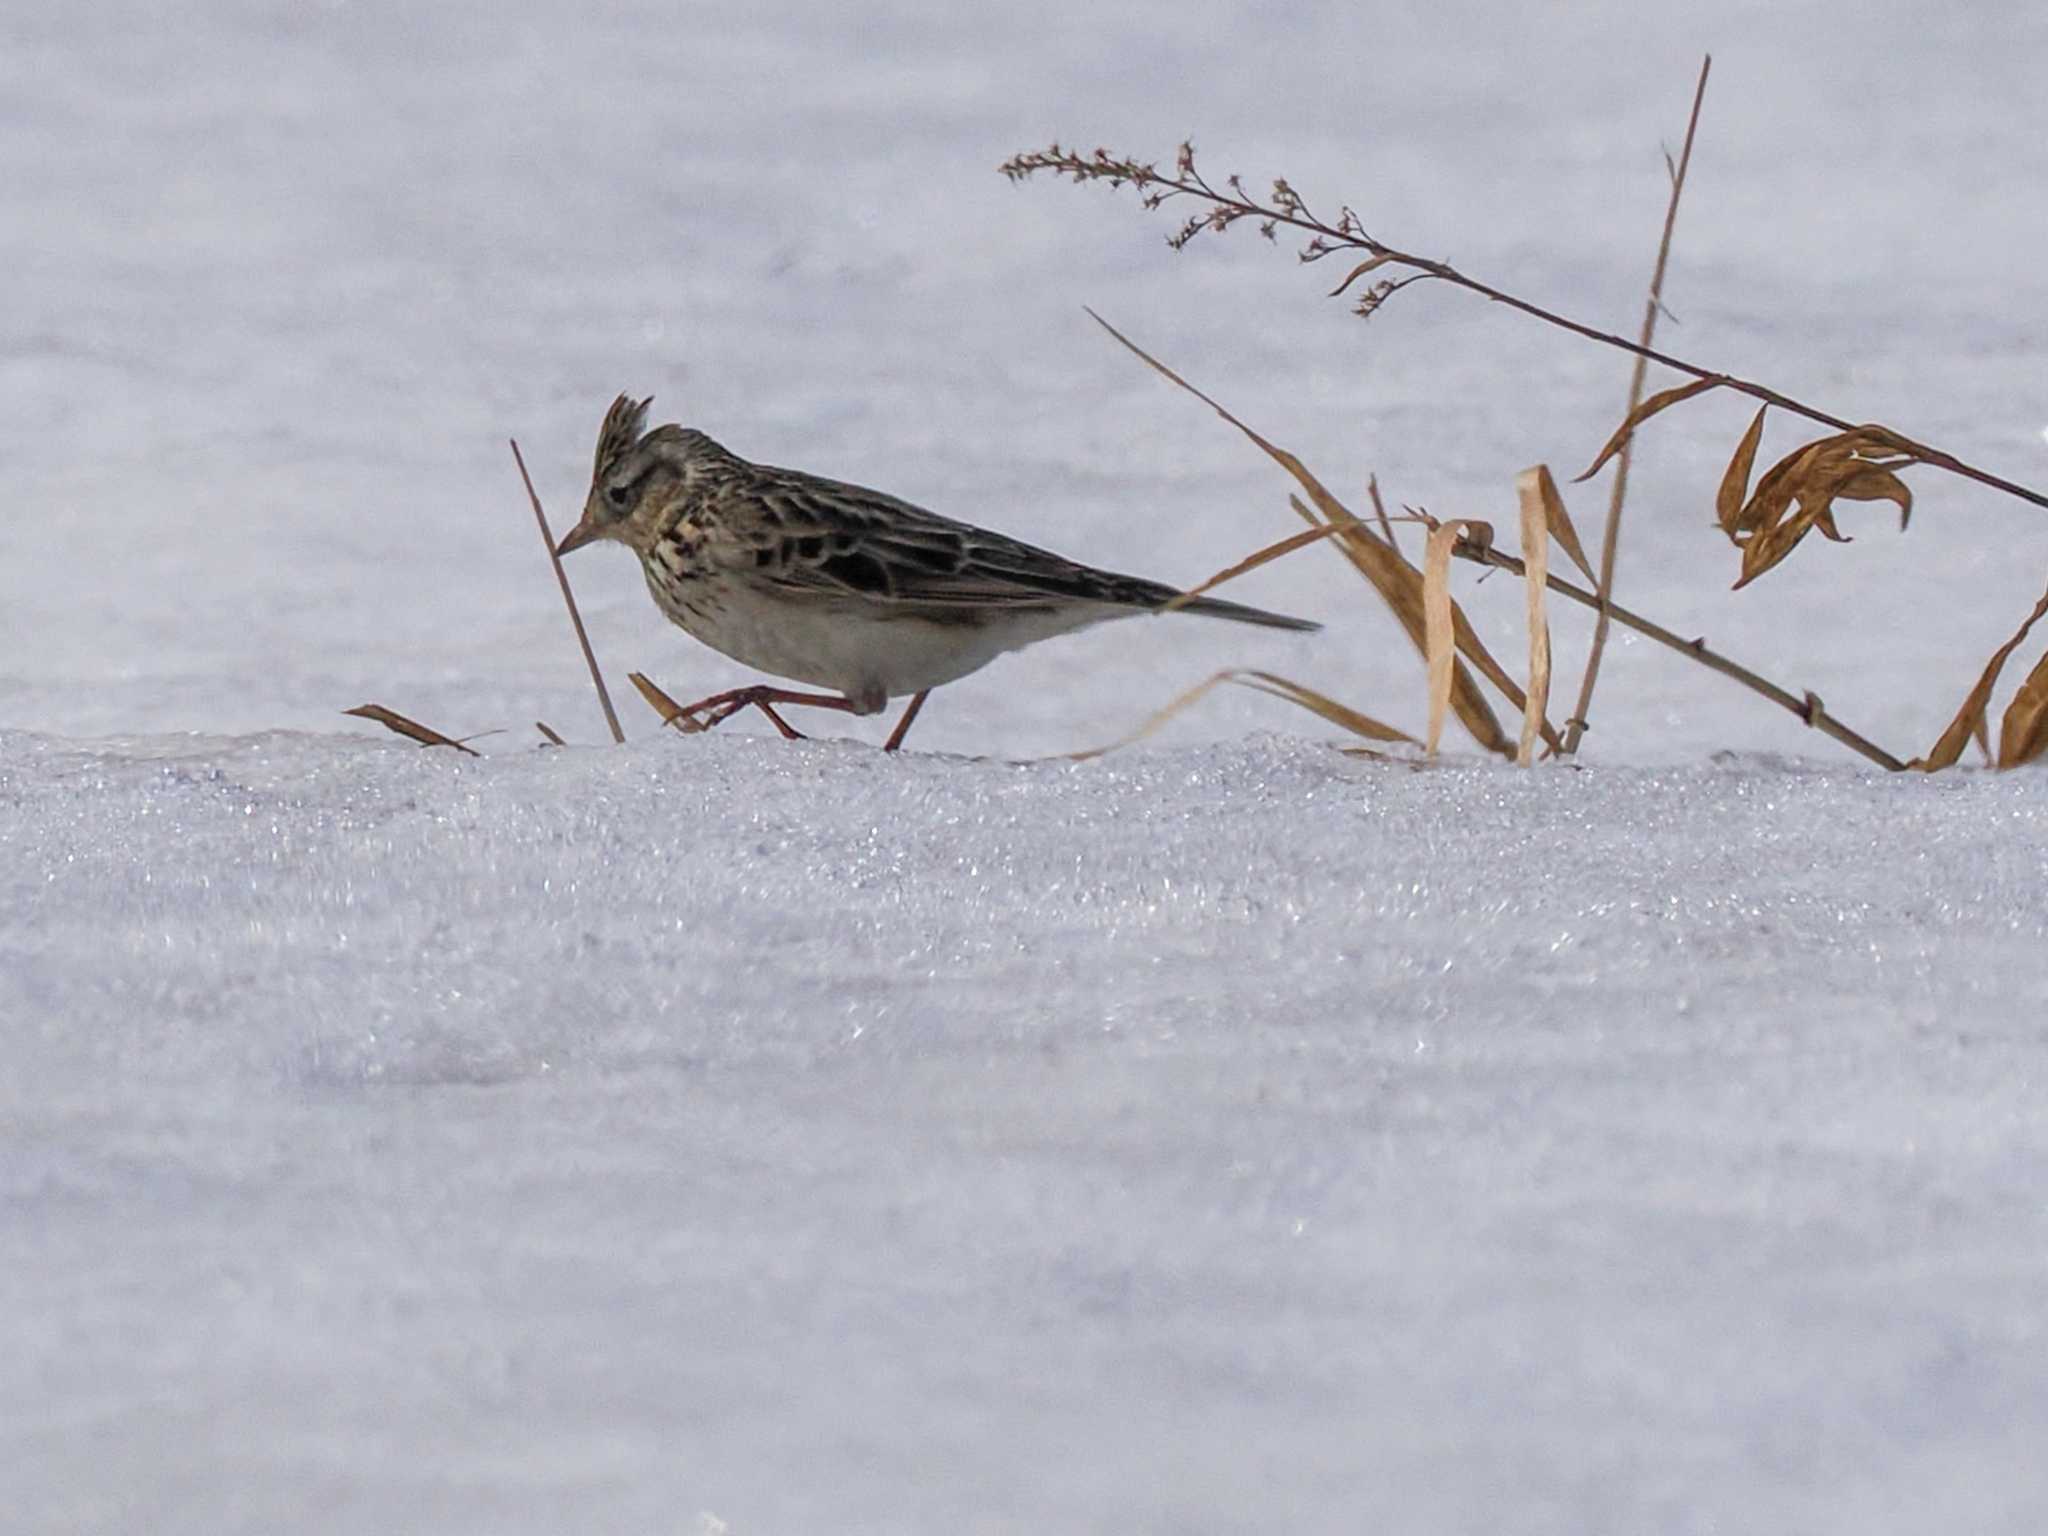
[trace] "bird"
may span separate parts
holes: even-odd
[[[1317,623],[1206,596],[1188,598],[1167,584],[1099,569],[864,487],[742,459],[702,431],[671,424],[645,429],[651,401],[621,394],[604,416],[582,518],[555,546],[558,557],[603,540],[624,544],[638,556],[649,591],[663,614],[692,637],[754,670],[833,691],[822,695],[761,683],[713,695],[681,711],[694,727],[705,730],[749,707],[759,708],[786,738],[800,738],[774,706],[801,705],[871,716],[906,694],[910,700],[883,749],[896,752],[932,689],[966,676],[1000,655],[1095,623],[1168,609],[1289,631],[1316,632]]]

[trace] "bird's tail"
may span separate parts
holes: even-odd
[[[1211,597],[1198,597],[1179,604],[1180,611],[1277,629],[1300,632],[1315,632],[1324,627],[1319,623],[1279,614],[1265,610]]]

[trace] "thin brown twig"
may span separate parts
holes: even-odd
[[[1598,579],[1599,611],[1576,703],[1566,723],[1561,754],[1574,755],[1588,724],[1589,712],[1609,631],[1618,542],[1632,454],[1633,434],[1618,455],[1604,530]],[[1647,350],[1654,338],[1677,213],[1685,183],[1710,70],[1712,55],[1705,55],[1700,70],[1680,156],[1671,174],[1670,193],[1639,335],[1640,346]],[[1642,399],[1648,363],[1641,351],[1633,359],[1625,419],[1633,416]]]
[[[568,610],[574,631],[598,695],[609,728],[616,744],[623,744],[625,737],[604,683],[549,526],[517,442],[513,439],[510,446],[536,518],[546,551]]]
[[[1819,697],[1810,691],[1799,696],[1707,647],[1703,638],[1690,640],[1620,606],[1609,603],[1612,620],[1733,680],[1799,717],[1806,724],[1827,734],[1867,759],[1892,772],[1902,771],[1908,765],[1828,714]],[[1521,575],[1525,572],[1522,560],[1468,540],[1461,540],[1452,550],[1457,557]],[[1546,580],[1548,589],[1588,608],[1599,609],[1601,601],[1598,595],[1552,575]]]
[[[1375,474],[1368,474],[1368,494],[1386,542],[1398,551],[1399,547],[1391,520],[1384,505]]]
[[[1220,230],[1241,219],[1251,219],[1270,237],[1281,225],[1310,235],[1301,259],[1315,262],[1339,250],[1364,251],[1368,257],[1333,294],[1341,293],[1364,271],[1391,264],[1411,268],[1411,275],[1396,282],[1381,282],[1359,302],[1360,313],[1371,313],[1398,288],[1428,278],[1441,280],[1572,334],[1637,355],[1692,378],[1742,394],[1842,433],[1858,425],[1758,382],[1705,367],[1569,317],[1460,272],[1448,263],[1400,250],[1369,236],[1348,208],[1337,226],[1316,219],[1284,180],[1276,184],[1276,206],[1254,202],[1234,177],[1227,193],[1212,186],[1193,169],[1192,150],[1183,145],[1179,172],[1170,176],[1151,164],[1119,158],[1099,149],[1092,157],[1055,146],[1014,156],[1000,168],[1013,181],[1044,171],[1082,181],[1097,180],[1146,188],[1146,205],[1156,207],[1171,197],[1186,196],[1210,203],[1216,212],[1192,219],[1172,241],[1178,245],[1205,229]],[[1923,462],[2048,510],[2048,494],[1999,476],[1933,446],[1899,436],[1900,450]]]

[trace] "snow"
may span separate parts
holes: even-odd
[[[2040,772],[1885,778],[1720,680],[1625,639],[1612,651],[1581,768],[1368,763],[1281,702],[1223,689],[1144,746],[1071,763],[1221,665],[1267,666],[1416,729],[1421,668],[1340,561],[1315,551],[1248,577],[1231,595],[1328,621],[1322,637],[1277,636],[1181,618],[1104,627],[1009,658],[935,696],[900,758],[872,750],[887,721],[676,738],[617,685],[630,742],[604,739],[503,442],[518,434],[560,530],[574,511],[603,406],[625,388],[753,455],[875,485],[1101,563],[1189,581],[1292,529],[1276,470],[1094,330],[1086,301],[1352,494],[1375,471],[1392,499],[1511,525],[1513,473],[1538,458],[1575,473],[1619,415],[1624,362],[1425,284],[1362,327],[1248,233],[1172,255],[1128,196],[996,178],[1000,158],[1054,138],[1164,156],[1191,132],[1213,172],[1284,173],[1319,207],[1347,197],[1385,234],[1617,329],[1632,326],[1698,52],[1717,59],[1669,287],[1672,348],[1942,443],[2024,481],[2048,480],[2041,370],[2048,18],[2032,7],[1832,6],[1300,8],[519,4],[1,8],[0,442],[16,504],[0,552],[0,1486],[21,1529],[237,1531],[2032,1531],[2048,1498],[2048,1112],[2048,798]],[[2037,514],[1933,475],[1903,538],[1881,507],[1742,593],[1702,502],[1747,414],[1709,401],[1645,434],[1621,566],[1625,600],[1802,690],[1903,756],[1923,750],[2042,587]],[[628,560],[604,550],[570,562],[609,675],[640,666],[681,695],[743,680],[658,620]],[[477,739],[481,759],[420,750],[338,712],[371,699]],[[1520,656],[1518,588],[1459,579],[1502,658]],[[1557,654],[1573,680],[1585,627],[1557,614]],[[1589,532],[1605,493],[1566,488]]]

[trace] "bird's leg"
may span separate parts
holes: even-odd
[[[686,718],[705,716],[698,729],[709,730],[749,707],[760,708],[786,739],[805,739],[771,707],[779,703],[834,709],[852,713],[860,712],[852,701],[839,696],[796,692],[768,685],[756,684],[713,695],[681,709],[681,715]]]
[[[926,689],[915,693],[887,740],[883,749],[886,754],[897,751],[926,700],[930,690]]]
[[[756,707],[768,718],[785,740],[802,740],[807,739],[803,734],[787,723],[777,711],[767,701],[757,700]]]

